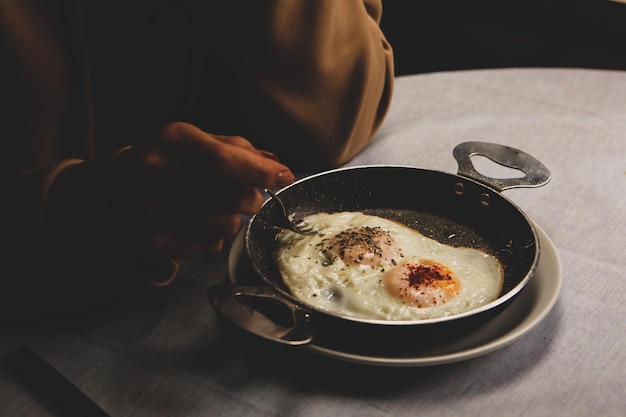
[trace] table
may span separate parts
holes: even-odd
[[[328,357],[305,349],[282,346],[245,334],[220,320],[206,298],[207,287],[226,278],[228,253],[185,264],[180,278],[165,290],[154,288],[129,305],[118,306],[105,315],[26,327],[2,328],[0,352],[4,356],[15,346],[30,346],[112,416],[360,416],[621,416],[626,414],[626,301],[623,288],[626,262],[626,72],[600,70],[512,68],[398,76],[393,103],[386,121],[370,146],[347,165],[398,164],[455,173],[457,168],[451,152],[456,143],[473,140],[501,143],[529,152],[552,170],[553,179],[548,185],[535,189],[516,189],[503,192],[543,229],[554,244],[562,264],[562,286],[556,302],[540,321],[516,340],[492,352],[468,359],[435,365],[406,367],[369,365]],[[0,373],[0,408],[6,416],[57,416],[55,410],[29,387],[13,377],[5,360]],[[505,173],[478,159],[475,164],[487,173]]]

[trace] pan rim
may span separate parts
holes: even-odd
[[[541,249],[537,231],[534,224],[522,209],[500,191],[470,177],[438,170],[422,168],[410,165],[392,164],[362,164],[364,165],[345,166],[315,173],[301,177],[291,184],[279,190],[277,194],[306,182],[311,181],[317,178],[347,171],[379,169],[405,169],[413,171],[420,171],[462,179],[473,183],[477,186],[496,194],[520,214],[530,230],[535,251],[532,262],[525,274],[514,286],[494,300],[479,307],[460,313],[436,318],[422,319],[400,320],[373,319],[336,313],[317,307],[299,299],[277,285],[262,272],[254,261],[249,243],[251,229],[255,220],[261,211],[248,219],[244,232],[244,246],[245,252],[255,272],[263,283],[299,308],[310,314],[314,321],[315,315],[320,314],[338,319],[362,324],[382,326],[424,326],[447,323],[473,317],[495,309],[506,304],[518,295],[531,279],[535,272],[539,261]],[[266,200],[261,210],[270,201]]]

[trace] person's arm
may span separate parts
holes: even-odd
[[[264,200],[257,189],[283,187],[294,181],[293,173],[270,153],[256,149],[245,138],[211,135],[190,124],[178,122],[166,125],[141,144],[123,149],[115,154],[87,160],[73,159],[65,160],[48,169],[16,172],[0,176],[0,190],[5,200],[0,209],[3,242],[8,244],[0,257],[4,265],[0,273],[0,319],[66,313],[89,309],[127,295],[141,284],[150,281],[159,284],[174,277],[177,269],[175,260],[206,256],[221,251],[225,240],[232,238],[240,227],[241,214],[252,215],[260,209]]]
[[[240,121],[248,127],[241,133],[257,146],[277,152],[285,162],[293,166],[318,169],[332,167],[346,162],[367,145],[382,123],[391,100],[394,74],[392,50],[379,27],[382,11],[381,0],[277,0],[273,1],[231,0],[209,21],[217,44],[229,60],[213,64],[230,66],[240,79],[236,92],[243,113]]]
[[[43,4],[15,0],[0,3],[0,61],[0,156],[0,237],[3,247],[0,259],[0,319],[50,313],[63,310],[72,296],[61,298],[65,292],[56,291],[70,281],[67,271],[78,271],[79,267],[72,261],[80,256],[63,249],[57,244],[47,245],[45,220],[49,191],[58,174],[77,161],[62,159],[62,133],[69,100],[68,67],[54,30],[54,22],[58,15],[49,15]],[[55,259],[55,253],[63,254],[63,259]],[[57,270],[57,263],[66,266]],[[99,283],[92,286],[96,292]]]

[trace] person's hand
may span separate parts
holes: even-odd
[[[118,225],[120,240],[132,254],[149,260],[191,258],[221,251],[224,240],[233,236],[239,230],[241,214],[252,215],[260,209],[263,199],[257,188],[276,188],[285,186],[293,182],[294,176],[288,167],[280,163],[273,154],[256,149],[245,138],[234,136],[221,136],[209,134],[190,124],[178,122],[166,125],[154,136],[141,145],[135,146],[122,151],[114,160],[111,166],[113,180],[112,193],[114,213]]]

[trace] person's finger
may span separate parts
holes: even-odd
[[[260,151],[253,147],[249,141],[239,136],[226,136],[213,135],[205,132],[193,125],[186,123],[179,122],[166,125],[160,132],[161,137],[167,140],[174,149],[170,152],[180,152],[184,160],[195,161],[194,165],[200,174],[204,171],[206,175],[216,175],[231,179],[239,183],[261,188],[279,188],[288,185],[294,181],[295,177],[289,168],[277,161],[278,157],[266,151]]]
[[[256,154],[263,157],[279,162],[280,158],[276,154],[269,151],[255,148],[248,140],[240,136],[233,136],[213,135],[216,139],[229,144],[240,147]]]
[[[215,196],[205,196],[205,200],[210,199],[207,203],[210,207],[219,210],[223,210],[227,212],[233,212],[248,215],[252,215],[260,210],[264,200],[261,194],[256,188],[247,186],[240,186],[233,183],[230,188],[217,187],[223,191]]]
[[[252,152],[256,152],[257,150],[250,141],[243,137],[235,135],[231,136],[222,135],[210,134],[212,138],[219,141],[230,145],[239,147],[247,150]]]
[[[217,150],[222,155],[219,159],[220,173],[234,182],[237,182],[260,188],[278,188],[286,186],[290,184],[295,180],[295,176],[287,166],[273,159],[264,156],[260,154],[243,149],[233,149],[232,145],[221,144],[228,149]]]
[[[260,155],[265,158],[271,159],[278,162],[280,161],[279,157],[275,154],[269,151],[256,149],[255,151]]]
[[[150,238],[152,256],[159,258],[172,259],[189,259],[202,257],[209,254],[218,253],[223,249],[224,240],[219,238],[213,239],[199,239],[195,237],[191,237],[186,235],[180,235],[164,233],[153,233]]]
[[[147,217],[143,220],[147,230],[165,233],[181,234],[193,236],[199,239],[228,238],[236,234],[240,226],[240,211],[223,212],[220,208],[207,207],[193,204],[182,204],[178,202],[153,200],[147,204]]]
[[[143,200],[145,206],[144,211],[155,217],[161,216],[161,213],[175,215],[192,219],[208,213],[239,213],[249,215],[256,213],[262,206],[264,199],[256,187],[223,180],[221,181],[208,182],[204,184],[196,184],[189,181],[174,184],[161,182],[159,187],[148,189],[144,188],[143,193],[136,193],[135,198]]]

